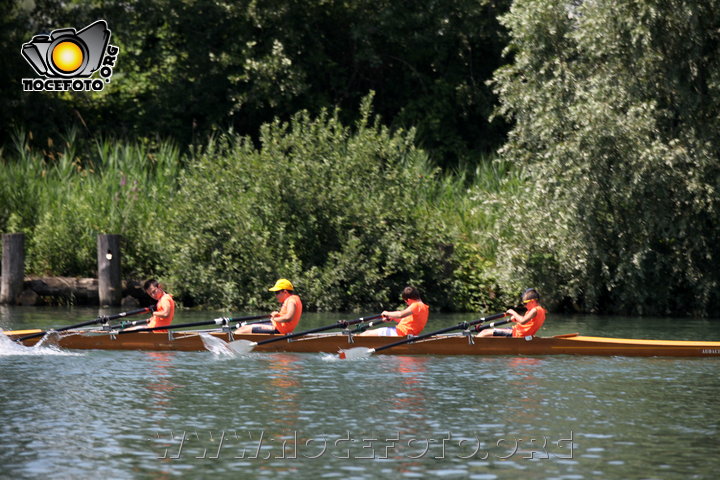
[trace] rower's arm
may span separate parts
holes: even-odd
[[[171,310],[169,303],[170,300],[166,298],[167,299],[162,299],[158,303],[158,307],[154,313],[153,311],[153,317],[160,318],[169,318]]]
[[[412,314],[412,309],[409,307],[404,310],[400,311],[386,311],[382,312],[382,316],[398,321]]]
[[[513,310],[511,314],[512,318],[512,321],[522,325],[533,319],[537,314],[537,308],[533,308],[525,313],[525,315],[521,316]]]
[[[290,321],[294,316],[296,310],[296,306],[295,302],[289,302],[288,307],[287,305],[286,313],[282,315],[277,315],[271,319],[277,323],[286,323]]]

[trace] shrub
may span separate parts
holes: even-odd
[[[384,306],[395,300],[405,284],[414,284],[440,307],[449,305],[442,291],[450,280],[443,276],[450,259],[442,247],[449,239],[434,217],[422,208],[422,191],[435,181],[434,173],[427,174],[419,166],[426,163],[425,154],[414,147],[412,132],[391,132],[370,119],[370,98],[363,103],[361,119],[351,128],[343,126],[336,115],[325,112],[313,119],[303,111],[286,124],[279,121],[263,126],[257,149],[249,139],[231,134],[215,137],[190,165],[182,179],[173,230],[167,238],[173,260],[171,268],[178,291],[197,302],[228,306],[257,307],[267,299],[266,289],[278,277],[289,277],[306,296],[309,308],[324,310],[352,310]]]

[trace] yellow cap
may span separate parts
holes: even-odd
[[[289,280],[285,279],[279,279],[272,288],[269,289],[269,291],[291,290],[295,290],[292,284]]]

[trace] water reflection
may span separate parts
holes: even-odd
[[[273,425],[276,433],[286,432],[288,424],[297,422],[299,409],[298,400],[298,395],[301,385],[299,379],[301,373],[298,354],[291,354],[278,353],[271,355],[267,362],[270,390],[266,407],[273,410]]]
[[[150,364],[149,372],[151,375],[151,379],[148,385],[151,394],[152,404],[157,407],[165,409],[170,406],[171,394],[178,386],[171,380],[170,368],[172,367],[172,359],[174,354],[167,352],[143,352],[144,356],[149,360]]]
[[[153,421],[147,426],[157,431],[164,430],[173,430],[173,425],[168,422],[169,414],[173,409],[174,392],[180,386],[172,380],[174,352],[141,352],[144,359],[143,364],[150,364],[147,368],[148,379],[145,388],[148,395],[148,401],[136,406],[142,410],[148,410]]]
[[[393,358],[400,387],[399,392],[395,394],[390,403],[394,406],[393,410],[398,410],[399,414],[420,418],[424,417],[426,412],[426,394],[422,380],[423,376],[427,373],[427,357],[420,357],[401,356]]]
[[[428,440],[427,432],[432,428],[428,421],[430,417],[427,407],[427,392],[425,383],[427,371],[427,357],[420,357],[400,356],[393,359],[398,374],[399,390],[393,397],[391,403],[394,407],[392,411],[398,411],[394,414],[399,420],[400,426],[397,437],[386,439],[390,440],[389,445],[403,448],[422,450],[426,445],[418,444]],[[390,458],[399,462],[395,469],[400,475],[407,475],[418,469],[422,463],[422,455],[402,454],[398,447]]]
[[[277,389],[291,389],[291,392],[283,392],[290,395],[291,400],[295,398],[295,390],[299,387],[298,374],[300,371],[299,366],[301,358],[296,354],[280,353],[276,353],[269,355],[266,354],[268,371],[270,375],[270,384]],[[292,400],[288,403],[294,403]]]
[[[536,417],[540,410],[538,406],[544,404],[545,400],[542,396],[542,390],[539,386],[539,380],[536,373],[543,363],[541,359],[534,357],[512,357],[508,359],[508,379],[509,385],[513,386],[519,394],[517,398],[512,399],[508,404],[508,411],[517,419],[524,421]]]

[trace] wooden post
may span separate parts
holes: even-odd
[[[120,242],[120,235],[112,234],[99,234],[97,238],[98,280],[98,288],[99,302],[100,306],[120,306],[122,295],[121,275],[120,268],[121,263]]]
[[[22,292],[24,279],[24,234],[20,233],[2,235],[3,250],[2,257],[2,279],[0,287],[0,304],[15,304],[18,296]]]

